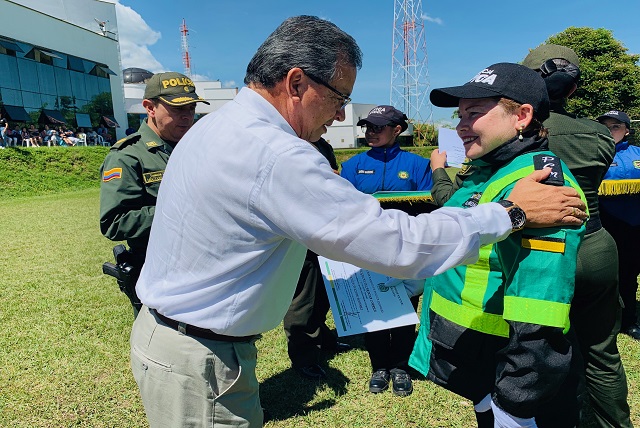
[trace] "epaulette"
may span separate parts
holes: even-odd
[[[138,141],[141,137],[141,135],[137,133],[134,133],[124,138],[119,140],[112,146],[110,150],[120,150]]]

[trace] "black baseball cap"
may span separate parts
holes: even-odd
[[[434,106],[443,107],[457,107],[460,99],[473,99],[499,97],[507,98],[522,104],[529,104],[533,106],[535,117],[542,121],[546,120],[549,116],[549,99],[544,80],[533,70],[522,65],[511,63],[496,63],[482,70],[468,82],[461,86],[433,89],[430,94],[430,101]]]
[[[155,73],[147,82],[144,95],[144,99],[158,99],[167,104],[173,106],[183,106],[191,103],[202,102],[209,105],[210,103],[196,94],[195,89],[195,85],[191,79],[181,73],[173,72]]]
[[[407,117],[404,113],[392,106],[386,105],[379,105],[371,110],[366,118],[361,119],[357,122],[357,126],[361,126],[366,124],[370,124],[380,126],[391,125],[401,125],[403,133],[408,128]]]
[[[603,119],[607,118],[611,118],[619,121],[620,122],[625,123],[626,127],[630,129],[630,118],[625,112],[617,110],[612,110],[600,116],[596,119],[597,121],[602,122]]]

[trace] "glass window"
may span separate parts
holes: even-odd
[[[71,70],[78,71],[84,73],[86,72],[84,62],[83,60],[79,58],[74,56],[68,55],[68,68]]]
[[[106,78],[107,79],[99,78],[98,81],[99,88],[99,92],[102,93],[106,92],[110,94],[111,90],[110,79]]]
[[[73,94],[71,86],[70,73],[68,70],[54,67],[54,71],[57,90],[58,96],[66,96],[71,97]]]
[[[5,55],[0,55],[0,76],[3,76],[0,80],[0,87],[8,88],[18,90],[20,89],[20,83],[18,69],[17,65],[16,58],[11,56]]]
[[[77,98],[83,99],[87,99],[87,93],[85,83],[84,75],[81,73],[73,71],[70,71],[71,84],[73,95]]]
[[[41,64],[37,64],[38,77],[39,81],[40,92],[43,94],[52,95],[56,95],[57,93],[55,82],[54,67],[49,65]]]
[[[95,76],[90,75],[86,75],[84,76],[86,84],[87,94],[86,98],[91,99],[100,93],[99,89],[99,85],[98,82],[99,78]]]
[[[89,105],[89,101],[88,100],[76,99],[76,104],[77,110],[75,111],[86,111],[86,107]]]
[[[31,108],[38,109],[42,107],[42,103],[41,99],[40,94],[32,92],[24,91],[22,93],[23,102],[23,106],[28,109]]]
[[[42,106],[43,108],[48,109],[58,109],[57,102],[57,98],[55,95],[51,95],[41,94]]]
[[[19,106],[23,106],[21,91],[12,89],[4,88],[0,88],[0,92],[3,103],[7,105]]]
[[[17,63],[19,72],[20,84],[22,90],[25,91],[38,92],[39,90],[36,62],[18,58]]]

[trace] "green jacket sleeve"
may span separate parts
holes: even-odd
[[[444,168],[437,168],[432,173],[433,185],[431,189],[431,194],[435,202],[439,206],[443,206],[458,188],[452,181]]]
[[[139,246],[146,247],[155,209],[155,198],[148,194],[142,175],[142,168],[138,159],[133,156],[119,152],[111,152],[107,156],[101,168],[100,215],[100,228],[103,235],[112,240],[127,240],[130,246]]]

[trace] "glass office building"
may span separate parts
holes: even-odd
[[[0,28],[0,108],[11,122],[65,124],[72,127],[94,127],[102,124],[113,128],[116,138],[123,138],[126,125],[126,117],[117,35],[117,22],[114,3],[97,0],[0,0],[0,14],[3,18],[3,24]],[[96,16],[110,23],[107,31],[98,25]]]
[[[42,110],[59,112],[61,114],[50,113],[46,114],[54,123],[61,115],[66,122],[75,125],[77,121],[76,116],[79,112],[82,126],[87,126],[86,117],[88,113],[96,126],[101,120],[101,116],[113,116],[110,75],[117,75],[105,65],[62,52],[49,50],[20,41],[0,37],[0,76],[0,101],[5,108],[5,112],[11,120],[22,121],[25,112],[36,122]]]

